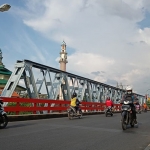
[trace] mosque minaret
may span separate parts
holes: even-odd
[[[63,41],[61,46],[60,59],[59,61],[60,65],[60,70],[65,71],[66,71],[66,63],[68,63],[67,58],[66,45],[67,44]]]

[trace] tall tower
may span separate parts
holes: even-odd
[[[66,45],[67,44],[63,41],[61,46],[60,59],[59,61],[60,65],[60,70],[65,71],[66,71],[66,63],[68,63],[67,58]]]
[[[60,70],[65,71],[66,71],[66,63],[68,63],[67,58],[66,45],[67,44],[63,41],[61,46],[60,59],[59,61],[60,65]],[[59,100],[63,100],[64,99],[63,96],[61,87],[60,86],[59,96]]]

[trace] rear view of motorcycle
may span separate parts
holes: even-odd
[[[8,118],[6,112],[5,113],[3,106],[3,102],[1,98],[0,101],[0,129],[2,129],[6,127],[8,123]]]
[[[145,112],[147,112],[147,108],[143,108],[143,112],[147,113]]]
[[[123,105],[122,106],[122,122],[121,120],[122,129],[125,130],[127,129],[127,125],[131,125],[131,127],[134,127],[135,123],[134,121],[132,112],[130,104],[133,102],[129,101],[124,101]]]
[[[80,120],[82,117],[82,110],[79,108],[78,112],[79,110],[79,114],[78,115],[74,107],[70,106],[70,108],[68,110],[68,117],[71,121],[74,117],[78,117]]]
[[[112,107],[107,107],[105,111],[105,115],[107,118],[108,115],[113,116]]]
[[[141,109],[139,105],[135,105],[136,111],[136,113],[141,114]]]

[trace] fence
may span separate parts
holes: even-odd
[[[61,113],[62,112],[66,112],[69,107],[70,103],[70,101],[56,100],[38,99],[32,99],[20,98],[16,98],[0,97],[2,98],[4,102],[8,102],[8,104],[14,104],[12,105],[8,105],[4,107],[4,110],[9,113],[12,112],[16,115],[20,114],[22,112],[30,112],[34,114],[38,111],[40,112],[47,111],[47,113],[53,112],[57,112]],[[82,102],[81,104],[81,108],[83,112],[95,112],[104,111],[105,107],[105,105],[104,103],[94,102]],[[121,105],[119,104],[114,104],[115,111],[119,111],[121,109]],[[46,108],[45,106],[46,103]]]

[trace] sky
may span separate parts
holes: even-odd
[[[67,72],[69,72],[114,86],[121,83],[125,86],[128,85],[132,86],[136,93],[145,95],[147,90],[150,89],[150,1],[148,0],[99,0],[24,0],[0,0],[0,5],[6,3],[11,4],[11,9],[6,12],[0,12],[0,47],[3,53],[3,62],[5,67],[13,71],[15,62],[18,60],[22,60],[27,59],[59,69],[59,64],[58,62],[59,58],[60,46],[63,40],[66,42],[67,46],[68,59]]]

